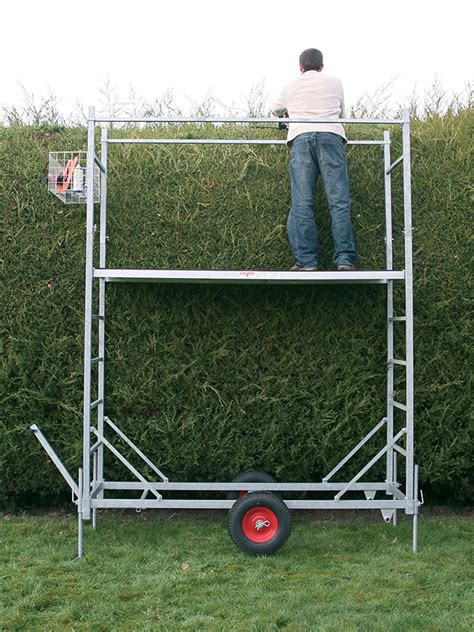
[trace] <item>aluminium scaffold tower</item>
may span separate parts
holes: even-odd
[[[335,120],[258,118],[133,118],[96,116],[94,108],[89,108],[88,123],[87,165],[85,173],[78,172],[78,152],[64,152],[62,159],[55,154],[50,165],[50,190],[67,203],[87,203],[86,239],[83,434],[83,454],[77,482],[72,478],[37,424],[31,425],[31,429],[71,488],[78,513],[78,559],[83,557],[83,522],[91,520],[95,529],[98,510],[110,508],[158,509],[205,508],[229,509],[229,532],[236,545],[248,553],[258,555],[275,552],[286,542],[291,528],[290,509],[379,509],[385,522],[397,523],[397,509],[413,516],[413,552],[417,551],[417,521],[420,502],[418,495],[418,467],[414,461],[414,375],[410,125],[408,112],[404,111],[401,119],[366,120],[350,119],[336,121],[348,125],[399,126],[402,131],[402,154],[392,162],[390,131],[384,131],[381,139],[349,141],[352,145],[380,145],[383,149],[385,207],[386,270],[373,271],[331,272],[305,272],[246,270],[237,271],[219,270],[115,269],[107,268],[107,190],[109,146],[120,143],[141,144],[232,144],[286,145],[284,140],[148,138],[114,138],[109,136],[107,125],[114,123],[165,124],[217,124],[334,123]],[[106,284],[119,282],[267,284],[381,284],[386,286],[387,362],[387,402],[383,417],[320,482],[277,482],[270,476],[259,471],[245,472],[231,482],[172,482],[106,414],[105,387],[105,362]],[[391,187],[392,172],[401,165],[403,173],[404,269],[393,270],[392,192]],[[349,481],[335,481],[335,475],[378,433],[385,433],[384,445]],[[108,481],[105,475],[105,453],[112,453],[134,476],[134,481]],[[115,446],[111,437],[118,437],[155,473],[155,480],[146,479]],[[163,494],[177,492],[226,492],[227,500],[166,499]],[[394,368],[397,364],[405,370],[406,398],[403,403],[394,399]],[[334,498],[285,500],[284,492],[332,493]],[[395,357],[394,333],[396,326],[405,330],[405,359]],[[364,477],[381,458],[386,462],[384,481],[367,481]],[[394,284],[404,284],[404,311],[396,314]],[[96,125],[102,126],[100,155],[95,154]],[[93,327],[98,327],[98,353],[92,349]],[[96,232],[99,236],[98,261],[94,260]],[[98,284],[98,304],[94,313],[94,287]],[[398,454],[405,459],[405,468],[396,467]],[[395,419],[394,410],[400,411],[404,422],[400,425]],[[346,492],[357,493],[358,499],[347,499]],[[401,471],[403,483],[397,481]]]

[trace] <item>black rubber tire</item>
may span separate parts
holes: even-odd
[[[272,483],[276,481],[273,476],[264,471],[258,470],[247,470],[240,473],[234,478],[232,482],[255,483],[264,482],[268,482]],[[235,500],[242,496],[242,492],[246,491],[244,486],[241,492],[235,491],[231,491],[227,492],[227,499],[231,500]]]
[[[287,541],[291,532],[292,522],[290,511],[282,499],[270,492],[250,492],[237,500],[231,508],[228,515],[228,528],[230,536],[235,545],[243,551],[254,556],[272,555],[280,549]],[[268,541],[262,542],[255,541],[246,532],[246,523],[248,528],[248,517],[253,512],[262,510],[264,512],[270,512],[277,518],[277,525],[268,525],[275,528],[276,532]],[[259,533],[256,529],[257,538]]]

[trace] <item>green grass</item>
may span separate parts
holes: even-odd
[[[211,514],[141,514],[136,517],[101,515],[96,533],[87,527],[85,534],[86,556],[80,564],[69,561],[75,554],[75,521],[73,516],[3,517],[0,524],[1,630],[216,630],[287,631],[416,630],[431,631],[468,630],[473,628],[472,561],[468,559],[472,548],[473,522],[466,518],[425,516],[420,519],[420,550],[416,556],[411,553],[411,521],[402,520],[397,529],[365,516],[359,519],[311,522],[295,512],[295,525],[289,543],[273,558],[252,558],[236,550],[227,535],[223,513]],[[181,568],[183,561],[191,565],[186,571]]]

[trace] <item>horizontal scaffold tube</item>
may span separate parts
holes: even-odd
[[[275,117],[255,118],[237,118],[219,117],[215,118],[203,117],[179,117],[175,118],[165,117],[95,117],[88,119],[97,123],[114,123],[119,122],[128,123],[162,123],[181,124],[185,123],[194,124],[254,124],[297,123],[301,124],[308,123],[341,124],[359,124],[382,125],[400,125],[405,122],[400,119],[332,119],[310,118],[279,118]]]
[[[346,484],[346,482],[319,483],[307,483],[295,482],[291,483],[265,482],[245,482],[245,491],[325,491],[329,492],[341,490]],[[156,490],[167,491],[242,491],[242,482],[183,482],[151,483],[147,484]],[[135,490],[139,491],[145,488],[142,483],[135,482],[105,481],[102,485],[102,490],[120,490],[125,491]],[[372,490],[383,491],[394,485],[393,483],[369,482],[355,483],[351,488],[356,491]]]
[[[91,504],[93,508],[102,509],[112,508],[125,509],[192,509],[229,509],[235,502],[235,500],[152,500],[130,499],[92,499]],[[342,501],[326,500],[289,500],[283,502],[291,509],[403,509],[407,509],[407,501],[401,500],[346,500]]]
[[[287,140],[269,139],[179,139],[157,138],[153,139],[131,138],[112,138],[107,140],[107,144],[159,144],[206,145],[287,145]],[[352,145],[384,145],[384,141],[371,140],[351,141],[349,140],[347,144]]]

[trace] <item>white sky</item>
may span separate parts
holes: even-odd
[[[264,80],[265,92],[271,97],[276,96],[285,83],[298,74],[298,54],[307,47],[318,47],[324,54],[326,72],[339,76],[343,82],[348,106],[366,93],[371,94],[393,79],[391,104],[396,105],[415,92],[421,96],[437,77],[448,91],[461,92],[473,75],[473,44],[474,2],[467,0],[293,0],[286,2],[250,0],[229,1],[223,0],[73,0],[66,2],[47,0],[5,0],[1,5],[2,34],[0,40],[0,105],[21,105],[22,87],[39,97],[53,91],[65,112],[72,110],[75,102],[100,106],[100,90],[108,76],[125,100],[132,85],[137,94],[150,101],[170,89],[185,103],[200,102],[209,91],[228,106],[239,106],[252,87]]]

